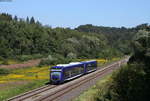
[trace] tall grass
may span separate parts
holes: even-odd
[[[35,80],[31,82],[26,83],[28,84],[18,85],[20,86],[17,85],[13,87],[9,88],[11,87],[1,90],[0,93],[0,101],[2,101],[14,96],[19,95],[17,94],[23,93],[27,91],[29,91],[44,85],[49,81],[47,80]]]
[[[103,85],[105,85],[106,82],[110,80],[108,79],[111,79],[111,75],[113,74],[108,74],[110,75],[105,76],[100,80],[96,83],[97,84],[93,86],[84,92],[78,97],[71,101],[96,101],[99,96],[100,90]]]

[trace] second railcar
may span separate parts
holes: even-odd
[[[97,61],[93,60],[91,61],[87,61],[83,62],[84,64],[85,69],[85,73],[89,73],[93,71],[96,71],[97,69]]]

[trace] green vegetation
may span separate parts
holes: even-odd
[[[122,68],[112,75],[112,80],[107,83],[103,88],[103,90],[99,90],[98,94],[99,94],[95,101],[148,101],[150,98],[150,86],[149,88],[150,82],[150,60],[150,26],[148,29],[147,27],[143,30],[139,30],[134,38],[132,42],[133,52],[134,52],[132,56],[131,56],[129,60],[128,65],[122,67]]]
[[[101,83],[91,88],[78,97],[75,101],[149,101],[150,97],[150,86],[149,88],[150,82],[150,58],[150,26],[146,25],[148,24],[143,24],[143,25],[136,27],[141,29],[143,30],[139,30],[135,36],[134,36],[132,41],[131,42],[132,49],[133,53],[129,60],[127,65],[125,66],[124,66],[112,74],[112,76],[107,79],[106,80],[105,78],[106,82],[101,84]]]
[[[6,75],[10,73],[12,71],[8,70],[10,69],[0,68],[0,75]]]
[[[110,59],[108,58],[118,57],[122,56],[126,54],[130,54],[132,50],[131,49],[130,41],[138,30],[149,27],[148,24],[143,24],[138,26],[134,28],[128,28],[122,27],[120,28],[112,27],[94,26],[90,24],[84,25],[79,26],[79,27],[74,29],[66,28],[52,28],[49,26],[45,26],[40,23],[40,22],[35,20],[34,17],[29,18],[27,17],[26,19],[18,18],[17,16],[13,17],[10,15],[5,13],[1,13],[0,16],[0,47],[1,45],[0,52],[0,60],[2,59],[6,59],[5,63],[3,64],[7,64],[7,59],[14,59],[22,61],[39,58],[45,58],[49,56],[50,55],[54,57],[56,56],[60,56],[61,59],[66,59],[65,62],[67,59],[82,58],[105,58]],[[58,60],[60,59],[55,59]]]
[[[52,56],[50,55],[46,58],[42,59],[39,65],[39,67],[42,66],[47,65],[45,66],[49,65],[62,64],[68,63],[72,61],[73,61],[77,60],[71,57],[70,59],[70,57],[66,58],[63,57],[63,56],[56,54]]]
[[[38,21],[36,22],[33,17],[29,20],[25,20],[13,18],[8,14],[0,14],[0,47],[1,45],[0,52],[0,56],[4,58],[17,58],[21,60],[25,60],[30,59],[35,55],[41,55],[44,57],[49,55],[57,54],[62,56],[65,58],[75,57],[79,58],[80,57],[89,58],[100,57],[95,53],[100,53],[100,51],[104,51],[107,48],[109,48],[107,43],[107,39],[102,35],[89,33],[79,32],[71,29],[57,28],[53,28],[46,26],[42,26]],[[95,51],[92,51],[94,47]]]
[[[96,84],[97,85],[95,85],[87,90],[87,91],[84,92],[78,97],[74,100],[72,101],[96,101],[96,100],[99,96],[99,92],[102,87],[103,89],[103,85],[105,85],[111,78],[110,79],[111,75],[111,74],[108,75],[100,79]]]
[[[35,59],[43,58],[44,56],[41,54],[33,54],[31,55],[23,55],[15,57],[15,59],[19,60],[20,61],[25,61]]]
[[[19,85],[14,85],[14,86],[10,88],[10,87],[7,88],[6,86],[4,90],[3,88],[0,92],[0,101],[2,101],[14,96],[20,94],[21,93],[25,93],[23,92],[29,91],[42,86],[46,84],[44,83],[47,83],[47,80],[35,80],[31,82],[25,82],[27,83],[17,86]]]
[[[2,71],[2,75],[0,74],[0,101],[6,100],[6,99],[19,94],[24,92],[29,91],[33,89],[37,88],[44,85],[49,82],[49,70],[50,66],[45,66],[41,67],[35,67],[25,68],[21,68],[9,70],[7,68],[7,72],[6,69],[0,69],[0,73]]]
[[[111,47],[115,47],[115,50],[117,49],[120,52],[128,55],[129,54],[132,52],[131,47],[132,47],[131,45],[131,41],[133,38],[135,34],[136,33],[140,30],[147,29],[149,28],[149,26],[146,22],[146,24],[142,24],[132,28],[127,28],[123,27],[119,28],[113,27],[95,26],[91,24],[83,25],[82,25],[75,29],[78,30],[80,32],[94,33],[92,34],[97,33],[103,35],[107,38],[108,42],[108,43]],[[109,54],[113,51],[115,51],[112,49],[106,54],[110,53]]]
[[[121,42],[123,37],[129,35],[119,36],[117,38],[111,37],[107,37],[105,34],[94,31],[89,32],[71,29],[69,28],[52,28],[48,26],[44,26],[38,21],[34,20],[34,18],[21,19],[16,16],[13,18],[11,15],[3,13],[1,14],[0,15],[0,44],[1,48],[0,49],[0,58],[4,58],[7,59],[9,58],[24,61],[37,58],[44,58],[49,56],[50,55],[54,56],[59,56],[62,58],[68,59],[73,58],[110,58],[124,55],[122,51],[118,50],[121,48],[113,48],[113,46],[109,43],[116,45],[114,44],[121,45],[120,43]],[[111,28],[109,29],[116,30],[113,34],[115,37],[115,33],[121,33],[118,35],[122,35],[123,32],[130,35],[131,32],[132,34],[132,30],[125,28],[126,29],[115,28]],[[130,38],[126,38],[125,42],[122,45],[126,45],[128,40],[130,40]],[[107,32],[112,31],[107,28],[103,27]],[[116,41],[115,39],[117,39],[121,41]],[[115,40],[111,42],[110,40]],[[89,29],[88,27],[86,30]],[[78,29],[81,27],[77,28]]]

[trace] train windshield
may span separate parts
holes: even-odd
[[[55,72],[51,72],[51,79],[54,81],[60,80],[61,74],[61,72],[56,72],[58,71]]]

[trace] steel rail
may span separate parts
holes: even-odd
[[[21,101],[33,96],[38,94],[44,91],[52,89],[56,87],[56,85],[46,85],[41,87],[30,91],[19,95],[11,98],[6,101]]]

